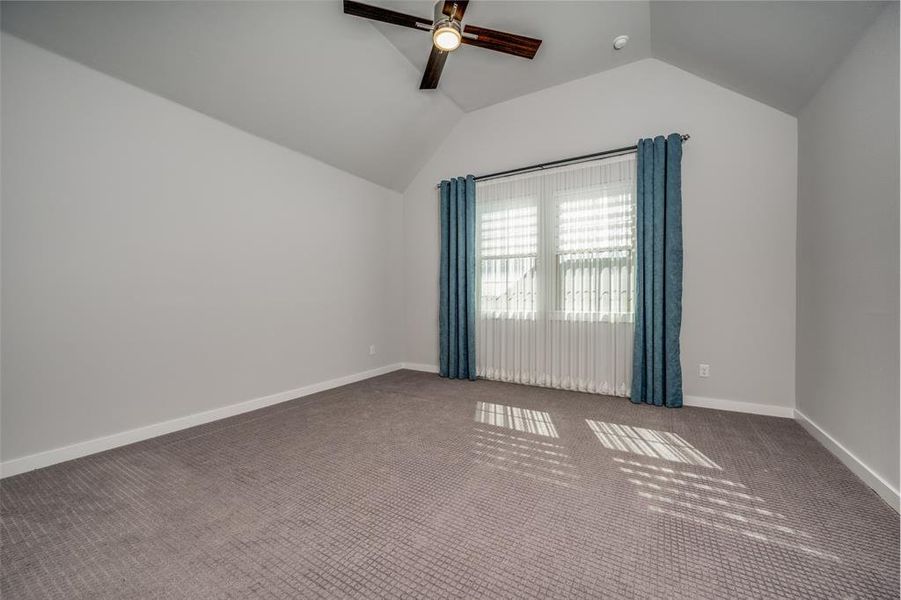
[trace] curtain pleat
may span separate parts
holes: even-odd
[[[476,311],[475,284],[475,223],[476,211],[474,178],[470,176],[440,182],[440,216],[441,228],[439,286],[439,374],[444,377],[464,379],[476,379],[475,315]]]
[[[644,139],[638,143],[637,228],[637,295],[633,352],[632,402],[681,407],[683,398],[679,340],[681,325],[682,270],[681,175],[682,140],[680,134],[672,134],[667,138]]]
[[[476,317],[476,354],[478,376],[497,380],[623,396],[630,394],[632,367],[636,159],[630,155],[476,183],[478,194],[476,226],[479,310]]]

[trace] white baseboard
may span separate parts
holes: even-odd
[[[6,461],[0,463],[0,478],[7,477],[155,437],[273,405],[391,372],[403,368],[401,362],[373,369],[258,398],[141,427]]]
[[[401,368],[411,370],[432,373],[438,373],[440,368],[436,365],[434,365],[419,363],[401,363]]]
[[[830,434],[795,408],[794,415],[797,422],[825,447],[890,505],[894,510],[900,512],[901,500],[898,489],[893,488],[888,482],[875,472]]]
[[[683,397],[683,405],[689,407],[707,408],[721,410],[787,418],[792,418],[795,410],[791,407],[721,399],[697,396],[689,396],[687,395]]]
[[[795,410],[791,407],[753,403],[696,396],[685,396],[682,403],[686,406],[706,408],[788,418],[792,418]],[[401,363],[401,368],[406,369],[431,373],[438,373],[439,369],[437,365],[418,363]]]

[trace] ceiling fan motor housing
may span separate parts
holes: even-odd
[[[435,47],[442,51],[449,52],[458,48],[462,40],[462,32],[460,21],[454,18],[457,13],[457,3],[452,4],[450,16],[444,13],[445,2],[440,0],[435,4],[434,11],[434,17],[432,30],[433,40]]]
[[[449,22],[457,15],[457,4],[453,3],[452,11],[450,15],[444,13],[445,4],[444,0],[438,0],[435,4],[433,10],[433,22],[436,29],[440,23]],[[457,22],[459,26],[459,20],[457,19]]]

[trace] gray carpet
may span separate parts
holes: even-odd
[[[491,382],[451,382],[426,374],[403,371],[2,481],[2,598],[23,598],[579,598],[897,598],[899,589],[899,516],[792,420],[690,408],[671,410],[633,405],[626,400]]]

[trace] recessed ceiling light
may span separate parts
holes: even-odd
[[[613,46],[615,50],[620,50],[625,47],[629,39],[629,35],[620,35],[615,38],[613,42]]]

